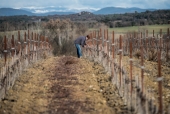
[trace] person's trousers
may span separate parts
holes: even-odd
[[[79,44],[75,44],[77,51],[77,56],[79,59],[82,55],[81,48]]]

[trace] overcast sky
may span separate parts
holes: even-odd
[[[64,7],[72,9],[72,8],[79,9],[92,9],[97,10],[106,7],[137,7],[145,9],[146,8],[163,9],[170,9],[170,0],[0,0],[0,8],[6,7],[15,8],[22,8],[27,7],[32,8],[39,7],[37,8],[50,7]]]

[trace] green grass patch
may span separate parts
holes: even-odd
[[[148,30],[149,33],[152,33],[154,29],[155,34],[156,33],[159,33],[161,28],[163,33],[167,33],[167,29],[170,28],[170,24],[166,24],[164,25],[152,25],[140,26],[136,26],[124,27],[110,28],[109,27],[109,32],[114,31],[116,33],[121,33],[132,32],[136,31],[135,32],[141,31]],[[90,29],[89,30],[89,31],[93,31],[97,29],[92,28]]]
[[[161,32],[166,33],[168,28],[170,28],[170,25],[168,24],[164,25],[153,25],[139,26],[125,27],[113,28],[109,28],[109,31],[121,32],[119,33],[124,32],[130,32],[137,31],[135,32],[146,30],[148,30],[149,33],[152,33],[154,29],[155,34],[156,33],[159,33],[161,28],[162,30],[163,31]]]

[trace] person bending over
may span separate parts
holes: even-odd
[[[85,45],[88,45],[86,44],[86,40],[88,40],[91,37],[88,35],[87,36],[81,36],[77,38],[77,39],[74,41],[74,43],[77,50],[77,57],[80,58],[82,57],[82,50],[81,50],[81,46],[83,47],[85,47]],[[82,45],[80,46],[80,45]]]

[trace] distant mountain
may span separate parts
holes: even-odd
[[[43,7],[38,7],[26,8],[22,8],[20,9],[24,10],[34,13],[41,13],[54,12],[55,11],[56,12],[60,12],[58,11],[63,12],[69,11],[68,10],[68,9],[64,7],[59,7],[55,6],[57,7],[45,7],[41,8]]]
[[[128,8],[114,7],[105,7],[107,8],[103,8],[97,11],[93,12],[95,14],[117,14],[130,13],[134,13],[136,10],[139,14],[141,12],[145,12],[146,10],[153,11],[156,9],[143,9],[132,7],[134,8]]]
[[[34,14],[32,13],[31,12],[19,9],[7,8],[0,8],[0,16],[7,16],[20,15],[28,15],[29,16]]]
[[[26,8],[21,8],[21,9],[34,13],[40,13],[55,12],[73,12],[71,13],[75,12],[73,13],[78,13],[82,11],[86,11],[91,12],[97,11],[93,8],[81,8],[81,9],[74,7],[75,8],[70,8],[62,6],[54,6],[56,7],[52,6],[47,7],[49,6],[45,7],[36,7],[28,8],[24,7]]]
[[[32,12],[21,9],[6,8],[0,8],[0,16],[8,16],[21,15],[36,16],[41,16],[56,15],[65,15],[74,14],[74,12],[54,12],[40,13],[32,13]]]
[[[44,13],[35,13],[36,10],[21,9],[5,8],[0,8],[0,16],[8,16],[21,15],[36,16],[41,16],[56,15],[66,15],[78,13],[76,12],[78,11],[74,12],[66,12],[69,10],[63,9],[64,10],[60,12],[58,11],[54,11],[50,10],[50,8],[48,8],[48,12],[49,11],[51,12]],[[136,10],[139,14],[141,12],[145,12],[146,10],[153,11],[157,9],[146,9],[134,8],[136,7],[132,8],[128,8],[114,7],[107,7],[96,11],[90,11],[94,14],[99,14],[103,15],[108,14],[117,14],[130,13],[134,13]],[[42,12],[43,12],[44,9],[42,9]],[[39,9],[38,9],[39,11],[41,10]],[[61,11],[61,8],[60,9]]]

